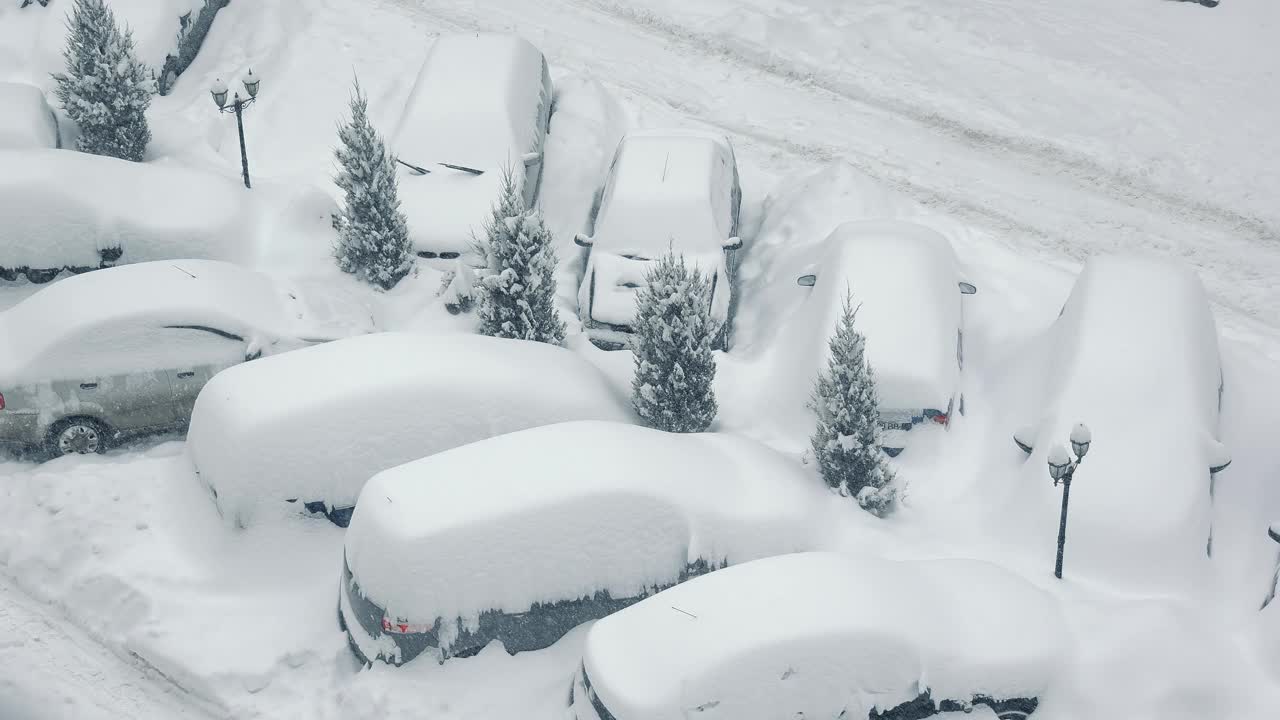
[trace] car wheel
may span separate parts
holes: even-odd
[[[105,452],[108,446],[108,432],[103,424],[90,418],[71,418],[56,423],[50,431],[47,449],[53,457],[58,457],[76,454],[99,454]]]
[[[13,269],[0,267],[0,280],[12,282],[16,280],[19,274],[17,269]]]
[[[28,268],[25,272],[27,279],[34,284],[43,284],[51,281],[61,272],[61,268],[41,269]]]

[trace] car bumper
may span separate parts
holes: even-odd
[[[384,609],[364,596],[344,560],[344,569],[339,602],[339,621],[348,637],[350,647],[359,660],[367,664],[377,660],[398,666],[408,662],[429,650],[435,651],[439,643],[436,633],[390,633],[383,630],[382,621],[385,614]]]
[[[36,446],[40,444],[41,440],[38,414],[34,412],[19,412],[4,410],[0,412],[0,445],[14,446],[19,448]]]

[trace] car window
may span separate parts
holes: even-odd
[[[48,379],[68,379],[170,369],[200,365],[228,365],[243,361],[246,344],[240,336],[222,329],[199,326],[183,327],[166,327],[133,321],[98,325],[69,335],[53,345],[33,367],[35,372],[45,374]]]

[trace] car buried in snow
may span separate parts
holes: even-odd
[[[1055,322],[1033,345],[1021,365],[1031,374],[1019,396],[1024,406],[1013,420],[1013,442],[1031,458],[1025,472],[1038,480],[1044,477],[1045,459],[1055,446],[1066,446],[1073,427],[1082,422],[1092,431],[1092,442],[1071,487],[1067,567],[1128,582],[1198,583],[1212,551],[1212,507],[1215,476],[1230,463],[1230,455],[1219,439],[1219,421],[1225,387],[1216,324],[1203,286],[1194,271],[1183,263],[1155,257],[1117,255],[1091,257],[1085,264]],[[1043,514],[1057,516],[1056,490],[1044,499]]]
[[[576,244],[590,249],[579,294],[579,312],[590,341],[605,349],[619,349],[630,345],[637,297],[652,263],[666,254],[676,254],[699,269],[709,283],[711,315],[717,330],[713,345],[725,349],[729,340],[736,266],[741,196],[736,159],[732,146],[725,136],[686,130],[647,130],[629,132],[619,144],[604,184],[599,190],[591,215],[589,235],[577,235]]]
[[[1054,676],[1064,651],[1064,621],[1053,597],[1000,567],[980,561],[957,559],[900,562],[828,552],[803,552],[736,565],[663,591],[597,622],[587,633],[581,664],[571,682],[568,701],[573,720],[774,720],[778,718],[866,718],[873,720],[920,720],[943,713],[982,710],[979,716],[1021,720],[1033,714]]]
[[[0,315],[0,442],[55,455],[103,452],[118,440],[138,435],[186,429],[200,389],[219,371],[255,358],[329,340],[335,328],[322,321],[304,296],[273,281],[265,275],[219,261],[185,260],[134,264],[71,277],[42,289]],[[353,322],[346,332],[365,330]]]
[[[797,391],[805,394],[818,373],[825,370],[829,356],[829,340],[838,325],[846,297],[857,311],[855,327],[865,337],[866,357],[875,375],[884,452],[895,457],[905,448],[910,431],[923,424],[949,425],[955,412],[965,414],[965,399],[959,383],[964,362],[963,295],[976,293],[976,287],[962,279],[957,257],[947,238],[929,227],[901,220],[878,220],[843,223],[824,240],[811,270],[795,279],[800,286],[812,288],[780,339],[803,353],[803,369],[792,374],[805,385]]]
[[[384,471],[366,483],[345,538],[345,560],[339,593],[339,620],[358,658],[400,665],[424,654],[437,660],[472,655],[497,639],[509,654],[548,647],[577,625],[605,616],[659,590],[732,563],[809,548],[813,512],[830,496],[822,483],[778,453],[746,439],[721,434],[671,434],[637,426],[605,422],[571,422],[497,436]]]
[[[484,235],[484,227],[500,197],[504,175],[510,173],[528,208],[537,204],[542,179],[543,151],[552,113],[553,91],[547,60],[537,48],[519,36],[492,34],[441,35],[432,45],[419,71],[392,142],[392,150],[398,161],[400,207],[407,217],[414,253],[443,267],[480,264],[472,244]]]

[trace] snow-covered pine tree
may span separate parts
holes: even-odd
[[[817,379],[810,405],[817,415],[817,425],[811,444],[824,479],[833,488],[842,489],[857,500],[866,510],[884,516],[892,507],[896,495],[890,485],[894,477],[880,448],[879,412],[874,375],[865,358],[865,339],[855,328],[857,309],[853,307],[851,297],[846,296],[835,334],[829,342],[830,355],[827,368]]]
[[[334,217],[334,225],[339,235],[335,253],[340,269],[389,290],[405,276],[411,267],[411,248],[405,215],[399,211],[398,184],[393,161],[386,149],[383,139],[371,125],[367,111],[367,100],[356,81],[351,102],[351,120],[339,128],[340,145],[334,152],[340,168],[334,182],[345,192],[344,206]]]
[[[563,344],[565,325],[559,318],[554,304],[556,287],[554,276],[557,261],[550,231],[546,227],[540,212],[532,211],[501,219],[501,228],[491,227],[487,244],[488,271],[476,287],[479,299],[480,332],[486,335],[535,341],[558,345]]]
[[[131,31],[119,27],[111,10],[100,0],[75,0],[68,23],[70,32],[64,54],[67,72],[54,75],[57,96],[71,119],[80,126],[77,148],[83,152],[141,162],[151,137],[145,114],[154,90],[154,83],[148,70],[135,56]]]
[[[696,268],[687,266],[683,258],[667,255],[657,261],[646,275],[646,287],[638,293],[634,325],[635,339],[635,369],[632,400],[633,406],[645,425],[670,432],[702,432],[710,425],[718,410],[713,388],[715,365],[712,349],[713,336],[717,330],[710,315],[709,284]]]

